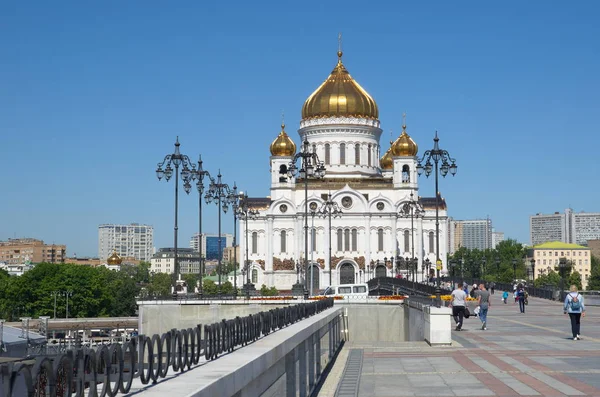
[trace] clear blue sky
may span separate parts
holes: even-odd
[[[179,134],[182,152],[195,159],[202,153],[205,168],[216,174],[221,169],[224,180],[255,196],[269,195],[269,145],[278,133],[282,109],[290,135],[296,140],[303,100],[327,77],[336,62],[337,32],[343,32],[344,62],[351,73],[379,104],[385,151],[390,130],[399,135],[402,111],[407,113],[408,131],[419,144],[421,153],[432,145],[434,130],[439,130],[440,144],[458,160],[458,176],[442,180],[440,189],[449,203],[450,215],[458,219],[491,218],[496,229],[527,243],[529,216],[538,212],[549,213],[571,207],[576,211],[599,211],[598,138],[600,47],[600,3],[593,1],[564,2],[554,1],[452,2],[448,1],[324,2],[177,1],[21,2],[0,4],[0,156],[4,168],[0,201],[0,238],[33,237],[67,245],[69,255],[97,255],[97,225],[104,223],[145,223],[155,225],[155,246],[172,246],[173,183],[158,182],[154,171]],[[185,247],[197,226],[197,193],[180,197],[180,240]],[[217,232],[217,206],[205,206],[204,231]],[[421,179],[421,195],[433,195],[432,179]],[[223,231],[233,231],[232,215],[224,216]]]

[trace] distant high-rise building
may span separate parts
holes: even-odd
[[[600,239],[600,213],[584,213],[586,212],[575,213],[570,209],[566,209],[564,213],[555,212],[554,214],[537,214],[530,217],[530,238],[532,245],[542,244],[551,241],[558,241],[571,244],[586,245],[588,240]]]
[[[558,241],[568,243],[567,229],[567,216],[556,211],[554,214],[537,214],[533,216],[530,216],[530,241],[533,246],[545,243],[551,241]]]
[[[46,262],[51,263],[64,263],[66,255],[66,245],[46,244],[41,240],[30,238],[22,238],[18,239],[9,239],[6,241],[0,241],[0,261],[11,265]]]
[[[491,248],[493,249],[497,247],[497,245],[505,239],[504,232],[500,232],[492,231],[492,246]]]
[[[449,230],[450,234],[449,239],[451,246],[448,248],[450,253],[456,252],[460,247],[464,247],[468,249],[477,249],[481,250],[493,248],[492,241],[492,221],[489,219],[465,220],[451,220]]]
[[[218,235],[207,234],[203,233],[202,236],[202,256],[207,260],[214,260],[218,259],[219,253],[219,239]],[[233,243],[233,234],[221,234],[221,253],[227,247],[231,247]],[[195,234],[190,241],[190,247],[196,252],[198,252],[199,242],[198,234]]]
[[[120,257],[132,257],[141,261],[150,261],[153,254],[153,227],[148,225],[134,223],[127,225],[107,224],[99,225],[98,230],[99,239],[98,246],[98,258],[108,258],[115,250]]]

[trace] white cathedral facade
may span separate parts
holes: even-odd
[[[420,197],[417,169],[419,147],[408,135],[404,124],[401,133],[381,158],[380,140],[382,135],[376,101],[350,76],[342,61],[342,53],[338,51],[338,62],[331,74],[303,104],[299,133],[302,151],[307,141],[309,151],[317,155],[325,169],[324,177],[319,179],[308,178],[306,193],[304,178],[288,175],[287,171],[297,152],[296,146],[286,133],[284,127],[270,146],[271,184],[269,197],[247,199],[249,207],[257,211],[259,215],[248,220],[247,231],[244,220],[240,222],[240,252],[245,256],[247,240],[250,279],[258,288],[263,284],[289,291],[298,278],[297,263],[304,270],[305,257],[309,265],[301,279],[308,278],[307,284],[318,290],[331,285],[362,283],[378,275],[407,277],[406,266],[396,269],[397,257],[417,259],[417,281],[427,275],[426,260],[430,260],[432,272],[436,265],[435,197]],[[439,196],[439,257],[442,262],[442,274],[446,273],[447,229],[447,210],[445,200]],[[425,213],[420,217],[400,216],[403,205],[410,200],[418,201]],[[342,213],[330,218],[318,213],[327,199],[336,203]],[[305,247],[305,193],[308,198],[308,251]],[[300,158],[296,167],[302,167]],[[389,258],[395,258],[394,266]]]

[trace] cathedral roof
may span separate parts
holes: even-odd
[[[435,209],[436,203],[436,198],[434,197],[419,197],[419,204],[425,209]],[[447,210],[447,206],[444,198],[443,198],[439,192],[438,191],[439,209],[442,210]]]
[[[110,265],[120,265],[122,262],[122,260],[120,256],[114,251],[112,255],[107,259],[107,264]]]
[[[372,119],[378,120],[378,108],[376,103],[372,97],[354,80],[342,62],[342,50],[338,51],[338,62],[329,76],[309,97],[305,102],[302,109],[302,120],[332,117],[348,117]]]
[[[384,170],[389,170],[393,169],[393,168],[392,147],[390,146],[390,147],[382,157],[381,156],[380,163],[380,168]],[[392,142],[389,144],[392,145]]]

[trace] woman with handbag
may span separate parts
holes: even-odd
[[[479,317],[482,323],[481,330],[487,330],[486,326],[487,324],[487,315],[490,304],[490,293],[485,288],[484,284],[480,284],[479,288],[478,299],[478,304],[480,309],[479,312]]]

